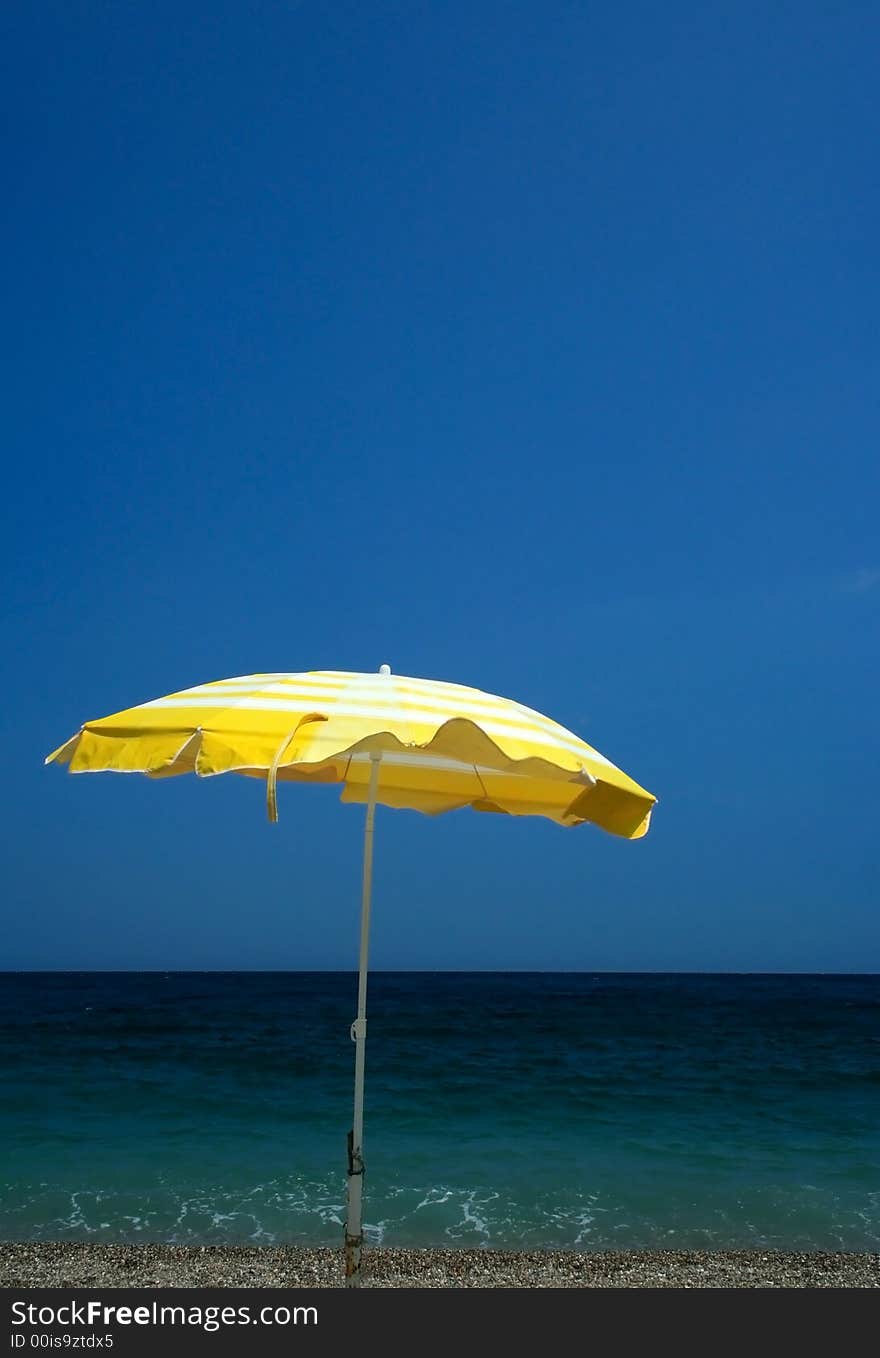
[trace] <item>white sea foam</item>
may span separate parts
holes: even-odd
[[[880,1243],[880,1191],[829,1192],[814,1185],[747,1185],[723,1196],[714,1186],[694,1185],[694,1192],[671,1205],[654,1182],[635,1183],[624,1194],[540,1186],[517,1179],[501,1185],[396,1180],[369,1184],[364,1232],[369,1244],[423,1245],[441,1243],[476,1246],[585,1248],[670,1246],[684,1248],[715,1247],[876,1249]],[[138,1186],[66,1187],[45,1182],[0,1184],[0,1237],[40,1239],[158,1240],[173,1243],[339,1243],[345,1216],[344,1178],[340,1175],[289,1175],[236,1187],[212,1182],[182,1190],[166,1177]]]
[[[445,1204],[452,1196],[452,1190],[448,1189],[430,1189],[428,1192],[416,1206],[415,1210],[419,1211],[429,1206]],[[405,1190],[397,1190],[398,1193]]]

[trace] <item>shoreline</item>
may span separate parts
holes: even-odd
[[[670,1250],[582,1251],[374,1247],[364,1249],[364,1285],[380,1287],[631,1288],[880,1287],[880,1253],[758,1250]],[[343,1252],[341,1248],[292,1246],[211,1246],[155,1244],[96,1244],[76,1242],[0,1243],[0,1287],[288,1288],[333,1288],[343,1284]]]

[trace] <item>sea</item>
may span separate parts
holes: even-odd
[[[370,976],[365,1125],[365,1231],[367,1242],[403,1246],[610,1249],[647,1248],[746,1248],[876,1250],[880,1247],[880,976],[482,973],[379,973]],[[8,973],[0,975],[0,1239],[20,1241],[340,1244],[343,1229],[347,1131],[351,1124],[356,976],[349,973]]]

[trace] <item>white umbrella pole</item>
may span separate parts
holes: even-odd
[[[363,1151],[363,1122],[367,983],[371,897],[374,822],[381,754],[372,754],[364,837],[363,873],[357,1018],[351,1027],[351,1036],[356,1045],[353,1126],[348,1138],[348,1168],[347,1213],[345,1232],[345,1273],[347,1286],[357,1287],[361,1284],[362,1216],[362,1199],[364,1170]]]

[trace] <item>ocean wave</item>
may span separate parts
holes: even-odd
[[[856,1193],[834,1200],[814,1185],[739,1189],[737,1193],[697,1203],[651,1202],[647,1195],[548,1191],[531,1195],[500,1185],[396,1184],[367,1195],[364,1233],[368,1244],[429,1245],[514,1248],[750,1247],[802,1249],[876,1249],[880,1244],[880,1192]],[[43,1240],[159,1241],[180,1244],[339,1244],[345,1215],[344,1181],[291,1176],[235,1190],[209,1184],[194,1190],[158,1179],[141,1191],[82,1187],[73,1190],[49,1183],[0,1186],[0,1233],[5,1238]]]

